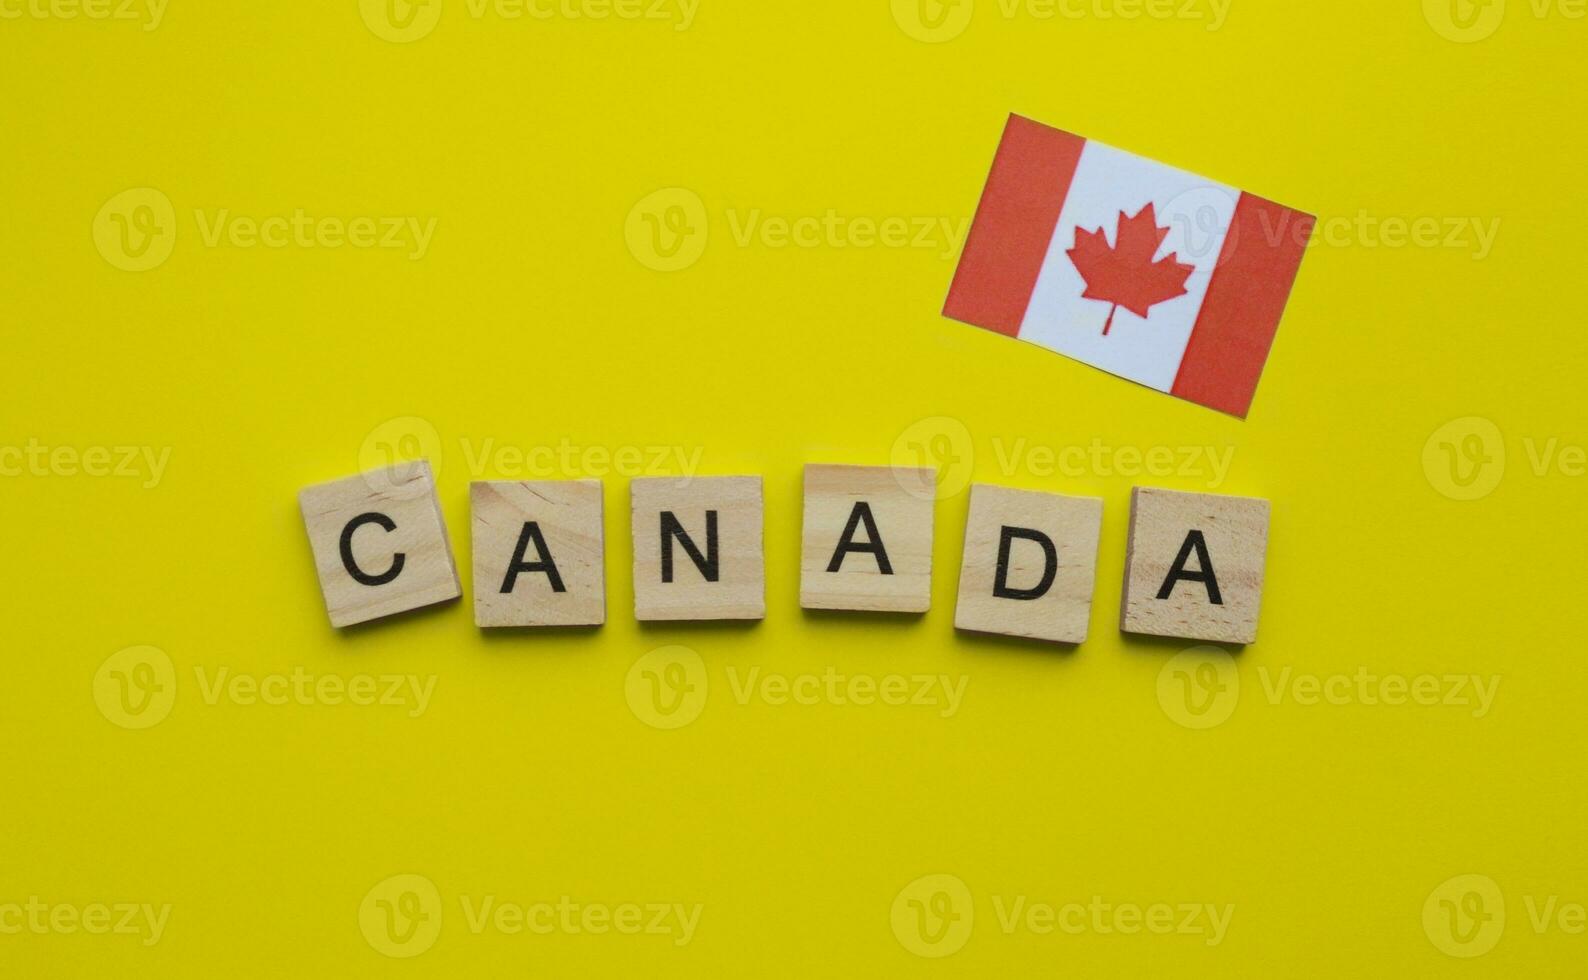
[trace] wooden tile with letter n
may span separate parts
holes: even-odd
[[[679,620],[759,620],[765,617],[762,479],[757,477],[642,478],[631,481],[635,614],[640,621]]]
[[[1262,499],[1139,488],[1133,490],[1120,628],[1126,632],[1237,644],[1255,642],[1264,581],[1270,504]]]
[[[419,460],[304,489],[298,495],[327,609],[333,626],[344,627],[460,597],[461,590],[439,504],[435,482],[427,461]]]
[[[979,484],[972,486],[955,620],[957,629],[1074,644],[1086,640],[1093,595],[1103,509],[1103,500]]]
[[[598,480],[558,480],[554,481],[476,481],[470,485],[475,623],[481,627],[594,626],[605,623],[602,483]]]
[[[804,484],[801,574],[801,606],[807,609],[923,613],[930,609],[933,530],[937,470],[929,468],[806,465]]]

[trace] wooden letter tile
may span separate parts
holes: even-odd
[[[1138,488],[1133,491],[1121,626],[1127,632],[1246,645],[1255,640],[1263,588],[1270,504],[1261,499]]]
[[[470,488],[473,537],[473,575],[475,622],[479,627],[591,626],[605,623],[602,483],[598,480],[564,480],[560,481],[475,481]]]
[[[762,479],[757,477],[642,478],[631,481],[635,614],[638,620],[757,620],[765,618]]]
[[[930,469],[828,465],[806,465],[804,472],[804,490],[801,571],[801,606],[809,609],[922,613],[930,608],[936,470]]]
[[[461,591],[429,463],[423,459],[304,489],[298,494],[331,624],[340,628],[460,597]]]
[[[1103,500],[977,484],[972,486],[955,620],[957,629],[1077,644],[1087,639],[1103,510]]]

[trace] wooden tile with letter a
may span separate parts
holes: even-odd
[[[642,478],[631,481],[635,614],[638,620],[757,620],[765,618],[762,479],[755,477]]]
[[[1262,499],[1139,488],[1133,490],[1120,629],[1127,632],[1237,644],[1255,641],[1264,580],[1270,504]]]
[[[460,597],[461,590],[439,504],[436,487],[428,462],[419,460],[304,489],[298,496],[331,624],[344,627]]]
[[[804,487],[801,574],[801,606],[807,609],[923,613],[930,609],[933,529],[937,471],[929,468],[806,465],[804,472]]]
[[[475,481],[470,486],[475,623],[481,627],[593,626],[605,623],[602,483],[598,480],[558,480],[554,481]]]
[[[977,484],[971,490],[955,621],[957,629],[1074,644],[1086,640],[1093,595],[1103,509],[1103,500]]]

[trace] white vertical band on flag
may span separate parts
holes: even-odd
[[[1230,228],[1240,194],[1236,189],[1094,141],[1086,142],[1020,330],[1019,338],[1060,352],[1161,391],[1171,390]],[[1158,225],[1169,230],[1155,257],[1175,254],[1179,262],[1195,267],[1185,284],[1186,294],[1153,306],[1145,318],[1101,300],[1083,298],[1087,284],[1066,252],[1076,244],[1076,232],[1102,229],[1109,243],[1116,245],[1121,216],[1134,216],[1150,203],[1155,207]],[[1112,313],[1113,321],[1107,336],[1102,331]]]

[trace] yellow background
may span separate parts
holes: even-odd
[[[1542,473],[1530,455],[1584,444],[1582,269],[1585,21],[1520,2],[1464,35],[1435,1],[1233,2],[1222,24],[1101,0],[1053,16],[961,0],[935,42],[906,2],[701,3],[692,20],[475,15],[465,0],[443,0],[433,31],[406,44],[379,36],[380,4],[171,2],[160,23],[77,17],[8,0],[0,27],[4,446],[170,450],[161,478],[83,475],[65,456],[0,478],[7,659],[0,699],[7,819],[0,841],[0,904],[170,903],[160,941],[49,928],[0,934],[0,971],[9,976],[895,975],[1556,975],[1584,962],[1588,936],[1533,927],[1529,903],[1588,903],[1581,604],[1585,514],[1579,449]],[[735,238],[752,216],[969,218],[1009,110],[1202,173],[1322,216],[1249,421],[1241,422],[939,316],[958,246],[841,248]],[[797,604],[800,465],[810,460],[886,464],[911,433],[954,436],[948,466],[978,480],[1103,497],[1106,510],[1090,641],[1073,650],[956,635],[951,623],[966,494],[938,505],[933,612],[921,618],[805,616]],[[1227,721],[1199,731],[1175,718],[1177,642],[1122,637],[1116,627],[1130,486],[1207,489],[1209,474],[1117,475],[1130,453],[1188,445],[1234,452],[1220,490],[1274,501],[1261,640],[1234,657],[1241,689]],[[699,455],[699,473],[765,475],[768,617],[761,626],[639,626],[633,621],[626,475],[598,454],[654,445]],[[464,585],[464,602],[339,635],[327,625],[294,496],[302,486],[358,472],[383,445],[429,441]],[[609,621],[601,631],[483,636],[471,622],[467,498],[470,478],[605,476]],[[559,901],[701,904],[694,936],[472,931],[462,903]],[[961,707],[739,702],[728,671],[817,675],[830,666],[847,675],[940,674],[966,679]],[[208,244],[201,227],[225,214],[436,218],[429,250]],[[997,910],[1026,903],[1232,904],[1224,936],[1005,931]],[[434,681],[428,709],[207,699],[198,677],[415,674]],[[1492,709],[1268,696],[1286,674],[1499,677]],[[625,678],[641,656],[673,645],[699,653],[710,692],[697,720],[661,731],[630,707]],[[432,882],[440,935],[416,957],[391,960],[361,926],[360,903],[392,875]],[[927,874],[963,882],[974,925],[952,956],[917,959],[890,911]],[[170,658],[170,714],[140,731],[96,703],[96,674],[117,651],[144,645]],[[700,198],[699,260],[662,273],[627,233],[635,203],[671,187]],[[1442,882],[1468,874],[1494,884],[1505,900],[1504,932],[1481,959],[1423,919]],[[148,272],[119,268],[103,204],[140,187],[172,202],[173,251]],[[1089,446],[1110,464],[1063,472],[1005,459],[1020,446]],[[575,448],[572,466],[475,461],[492,446]],[[1393,242],[1394,220],[1466,227],[1467,244]],[[1444,474],[1445,451],[1494,487],[1473,501]],[[1471,220],[1499,230],[1481,255]]]

